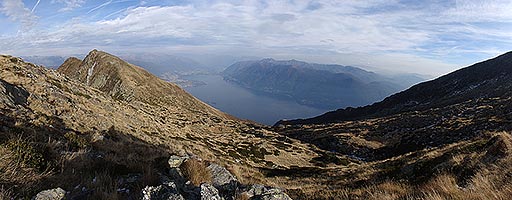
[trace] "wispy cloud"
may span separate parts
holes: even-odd
[[[37,0],[36,4],[34,5],[31,11],[33,14],[35,10],[39,4],[41,0]]]
[[[78,8],[82,6],[86,1],[87,0],[52,0],[52,3],[58,3],[65,4],[65,7],[61,8],[59,11],[61,12],[70,11],[76,8]]]
[[[23,26],[24,29],[30,27],[36,23],[37,17],[31,13],[33,12],[27,8],[26,8],[22,0],[3,0],[1,4],[0,11],[2,13],[8,17],[11,20],[20,22]]]
[[[269,57],[291,57],[301,59],[311,59],[317,62],[335,62],[343,64],[370,65],[410,72],[416,70],[425,72],[429,70],[437,74],[450,71],[462,65],[509,50],[512,43],[512,2],[500,0],[481,1],[471,0],[437,1],[423,1],[371,0],[367,1],[351,0],[339,1],[323,0],[301,1],[258,1],[254,0],[240,1],[200,1],[194,0],[171,4],[157,4],[164,1],[131,2],[123,1],[105,1],[90,5],[73,20],[65,22],[22,39],[13,38],[26,46],[46,48],[67,48],[82,52],[86,49],[103,47],[111,49],[122,49],[128,45],[131,49],[163,49],[181,51],[219,52],[233,54],[244,54]],[[12,45],[1,48],[17,49]],[[97,18],[90,18],[92,11]]]
[[[89,14],[108,5],[112,3],[112,0],[108,0],[110,1],[106,1],[106,2],[95,7],[91,9],[86,13]]]

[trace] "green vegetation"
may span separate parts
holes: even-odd
[[[90,145],[88,140],[83,136],[79,136],[79,135],[73,132],[67,132],[64,136],[69,142],[69,143],[72,147],[73,148],[85,148],[89,146]]]
[[[15,139],[10,139],[5,145],[6,148],[11,151],[12,155],[13,155],[15,160],[22,163],[22,167],[34,168],[38,169],[43,170],[46,166],[45,160],[42,153],[37,150],[40,148],[37,148],[31,143],[27,141],[20,137]]]

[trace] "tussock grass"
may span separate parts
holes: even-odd
[[[238,194],[235,198],[235,200],[248,200],[250,199],[249,195],[245,193],[240,193],[242,194]]]
[[[196,159],[188,159],[179,167],[182,171],[184,176],[189,180],[196,186],[198,186],[202,183],[211,183],[212,179],[211,171],[208,169],[206,163],[202,161],[200,161]]]
[[[38,155],[36,161],[32,160],[33,158],[25,152],[20,152],[21,150],[16,148],[8,147],[7,146],[0,146],[0,199],[11,199],[7,197],[12,197],[16,196],[15,194],[23,195],[32,193],[33,190],[37,190],[39,187],[38,183],[52,174],[50,171],[39,169],[40,159]],[[17,191],[13,191],[13,186],[17,185],[24,186],[22,187],[16,187]],[[17,142],[14,142],[10,145],[13,145]]]
[[[4,199],[5,200],[10,199],[14,199],[14,193],[13,195],[12,190],[8,189],[7,189],[2,186],[1,188],[0,186],[0,199]]]

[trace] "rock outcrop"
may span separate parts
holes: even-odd
[[[0,79],[0,98],[0,108],[4,106],[8,106],[9,107],[14,108],[19,105],[24,105],[27,103],[27,99],[29,95],[27,91],[20,87],[18,87]]]
[[[142,199],[145,200],[184,200],[183,196],[178,192],[178,188],[174,182],[168,182],[168,183],[157,186],[146,186],[142,191]]]
[[[214,163],[210,163],[207,168],[212,175],[211,183],[202,183],[198,186],[191,185],[182,174],[180,170],[181,164],[185,162],[188,159],[198,159],[187,156],[181,156],[171,155],[168,161],[169,173],[164,175],[164,178],[161,178],[162,182],[157,186],[147,186],[142,191],[142,196],[144,200],[163,199],[179,199],[183,198],[188,199],[213,200],[235,200],[237,196],[241,196],[244,195],[252,199],[279,200],[285,200],[292,199],[281,189],[257,184],[251,185],[245,185],[240,183],[233,174],[230,173],[226,168]]]
[[[64,200],[66,195],[66,191],[65,191],[61,188],[54,188],[56,189],[45,190],[38,193],[34,198],[34,200]]]
[[[212,176],[212,185],[220,189],[229,191],[233,191],[236,189],[238,181],[237,181],[236,177],[231,174],[227,169],[219,165],[213,163],[208,166],[208,168],[211,172]]]
[[[265,186],[256,184],[251,186],[250,186],[245,190],[248,190],[242,194],[244,194],[252,199],[257,200],[291,200],[291,198],[286,194],[282,191],[282,189]]]

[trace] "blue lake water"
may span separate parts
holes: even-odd
[[[226,81],[219,75],[194,75],[185,77],[186,79],[200,81],[206,83],[206,85],[184,88],[185,90],[201,100],[222,111],[242,119],[247,119],[258,122],[263,124],[272,125],[280,119],[292,119],[313,117],[329,111],[298,104],[294,101],[256,93],[245,88],[239,86],[234,83]]]

